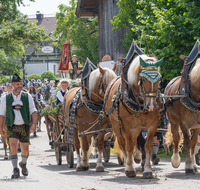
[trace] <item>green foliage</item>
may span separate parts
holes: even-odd
[[[150,52],[155,54],[159,59],[165,57],[163,66],[161,68],[161,72],[165,79],[169,80],[180,74],[180,72],[183,66],[183,61],[179,59],[179,55],[183,54],[187,56],[190,52],[196,41],[196,40],[200,38],[200,10],[200,1],[198,0],[186,1],[188,0],[179,0],[175,1],[169,0],[151,0],[153,1],[145,0],[120,0],[118,4],[120,8],[119,14],[111,21],[116,30],[123,26],[129,27],[131,29],[127,36],[123,42],[124,47],[126,52],[130,46],[133,38],[137,42],[135,43],[140,44],[141,42],[142,47],[147,54],[149,54],[148,47],[146,41],[147,40],[150,50]]]
[[[58,107],[52,107],[49,105],[45,107],[45,108],[41,110],[41,114],[40,112],[41,117],[45,115],[52,115],[59,114],[60,110],[62,106],[62,103],[60,103],[56,106]]]
[[[92,19],[84,18],[76,18],[76,15],[75,15],[77,0],[71,0],[70,3],[71,6],[60,5],[59,8],[60,12],[56,14],[56,18],[57,22],[56,24],[56,28],[53,34],[57,39],[58,37],[58,41],[55,45],[62,49],[63,43],[65,43],[68,37],[71,43],[71,44],[75,50],[73,50],[72,54],[74,54],[83,58],[89,57],[92,62],[95,63],[98,61],[98,18],[90,18]],[[84,63],[84,61],[80,59],[79,58],[80,62]]]
[[[44,71],[41,75],[43,81],[45,79],[43,78],[48,78],[48,81],[53,80],[57,79],[56,78],[54,74],[50,71]]]
[[[36,80],[39,78],[42,79],[42,77],[40,75],[36,74],[32,74],[28,76],[27,77],[29,81],[33,78],[32,77]]]
[[[20,61],[23,56],[24,50],[24,46],[28,46],[31,44],[38,46],[42,42],[48,42],[51,40],[47,34],[46,36],[46,31],[43,27],[38,27],[35,21],[29,21],[27,17],[21,14],[17,9],[17,5],[23,4],[23,0],[0,0],[0,5],[2,6],[0,10],[0,66],[0,70],[4,70],[7,74],[11,73],[12,74],[22,69]],[[34,0],[29,0],[32,1]]]

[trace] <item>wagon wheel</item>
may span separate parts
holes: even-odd
[[[55,152],[57,164],[60,165],[62,164],[62,156],[60,148],[60,145],[55,145]],[[53,130],[54,140],[57,140],[58,136],[56,128],[55,123],[53,125]],[[60,139],[57,141],[60,142]]]
[[[74,162],[73,146],[74,145],[68,145],[68,151],[65,152],[68,166],[69,168],[73,168]]]
[[[103,153],[103,157],[105,162],[108,162],[110,158],[110,145],[108,144],[106,145],[104,145]]]
[[[57,164],[60,165],[62,164],[62,156],[60,148],[60,145],[55,145],[55,152]]]
[[[117,155],[119,165],[124,165],[124,159],[121,159],[119,155]]]

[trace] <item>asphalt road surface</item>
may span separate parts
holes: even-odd
[[[184,168],[184,161],[182,161],[180,167],[176,169],[172,167],[169,159],[161,159],[158,165],[152,167],[154,178],[152,179],[143,179],[140,164],[134,164],[138,175],[134,178],[127,178],[124,172],[124,166],[118,165],[116,155],[112,154],[109,163],[103,163],[106,172],[98,173],[95,171],[96,163],[96,158],[90,158],[90,169],[87,171],[76,172],[76,155],[74,151],[75,158],[74,161],[75,163],[73,168],[68,168],[65,155],[62,155],[62,165],[57,165],[54,150],[49,147],[45,124],[42,121],[42,131],[37,133],[37,137],[31,136],[30,154],[27,165],[30,174],[25,178],[21,176],[19,179],[11,179],[12,169],[12,165],[10,160],[4,160],[3,142],[0,142],[0,190],[11,190],[9,189],[18,190],[55,190],[59,189],[68,190],[127,190],[135,189],[134,190],[158,189],[160,190],[169,189],[183,190],[190,189],[200,189],[200,173],[193,175],[185,175]],[[21,153],[18,153],[18,159],[21,160]]]

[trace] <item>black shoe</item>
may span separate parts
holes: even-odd
[[[198,154],[195,155],[196,164],[199,165],[200,165],[200,160]]]
[[[49,144],[50,145],[52,145],[50,146],[54,145],[54,141],[50,141]]]
[[[157,165],[160,160],[155,153],[153,156],[152,154],[152,159],[151,160],[153,164],[153,165]]]
[[[22,171],[21,171],[24,176],[28,176],[28,169],[26,168],[26,164],[25,164],[22,162],[20,162],[19,165],[22,169]]]
[[[13,173],[11,177],[12,178],[19,178],[20,176],[19,168],[15,168],[13,169]]]

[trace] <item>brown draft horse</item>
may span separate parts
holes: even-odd
[[[137,118],[133,114],[138,115],[138,112],[130,109],[124,103],[122,99],[119,104],[119,116],[121,120],[122,126],[122,134],[120,133],[120,129],[118,123],[118,114],[115,108],[109,116],[110,120],[112,124],[113,130],[117,138],[119,146],[123,153],[125,166],[125,172],[128,177],[135,177],[136,173],[133,164],[133,156],[134,148],[137,142],[137,138],[141,131],[141,127],[147,127],[147,140],[145,146],[146,157],[143,176],[145,178],[152,178],[153,176],[150,163],[150,158],[153,146],[153,138],[158,126],[159,122],[159,112],[161,105],[160,98],[156,104],[156,97],[146,97],[144,101],[140,100],[146,108],[148,108],[147,112],[141,112]],[[145,61],[149,60],[155,63],[156,59],[153,57],[149,57],[146,55],[141,55],[134,58],[128,70],[127,79],[128,77],[128,83],[140,94],[139,78],[141,72],[142,66],[140,65],[139,56]],[[159,81],[152,83],[143,76],[140,80],[142,80],[142,86],[146,93],[158,92],[158,87]],[[108,97],[105,110],[107,114],[110,107],[111,107],[115,92],[121,82],[121,77],[114,84],[111,88]],[[105,94],[107,95],[107,92],[110,87],[109,85]]]
[[[92,131],[94,130],[98,130],[100,129],[97,124],[95,124],[96,120],[98,124],[98,120],[99,115],[93,113],[89,111],[82,105],[76,112],[75,123],[77,124],[77,128],[74,128],[73,137],[73,141],[74,145],[77,155],[77,165],[76,169],[77,171],[88,170],[89,168],[89,148],[91,144],[91,139],[93,135],[89,135],[82,137],[79,138],[78,134],[88,129],[93,125]],[[89,89],[97,95],[101,97],[101,99],[93,94],[94,93],[90,93],[90,97],[92,101],[98,104],[103,104],[104,92],[99,89],[99,82],[102,81],[103,89],[104,87],[105,90],[109,83],[112,79],[116,78],[116,75],[114,71],[116,66],[116,64],[113,69],[114,70],[111,70],[107,68],[103,68],[99,66],[98,69],[95,70],[90,73],[89,82]],[[98,142],[97,146],[98,150],[98,157],[96,171],[104,171],[104,168],[102,164],[102,156],[104,145],[104,137],[105,133],[100,133],[98,138]],[[75,88],[77,89],[72,89],[68,91],[68,92],[65,96],[66,100],[65,107],[65,112],[66,116],[68,115],[69,111],[69,107],[72,100],[76,93],[80,88]],[[104,117],[102,121],[101,128],[102,129],[108,128],[109,126],[109,119],[108,117]],[[80,147],[82,151],[82,159],[80,156]],[[78,103],[81,101],[80,96],[78,102]]]
[[[186,173],[190,173],[194,174],[197,170],[197,166],[195,160],[195,147],[197,143],[198,136],[200,133],[200,113],[196,113],[185,107],[181,102],[181,98],[180,98],[167,106],[167,114],[171,128],[171,132],[173,137],[174,147],[174,151],[171,160],[172,165],[174,168],[178,168],[180,164],[181,159],[179,155],[179,143],[180,139],[179,130],[179,125],[183,134],[184,140],[183,145],[186,151],[185,172]],[[191,95],[196,103],[200,102],[200,76],[199,72],[200,68],[200,58],[198,58],[195,63],[190,73],[190,89]],[[172,79],[165,89],[165,95],[169,95],[171,91],[172,92],[171,96],[176,95],[177,95],[179,90],[178,89],[181,81],[181,77],[177,77],[177,78]],[[193,129],[192,134],[192,136],[189,129]],[[168,100],[167,98],[166,101]],[[168,129],[170,128],[169,126]]]

